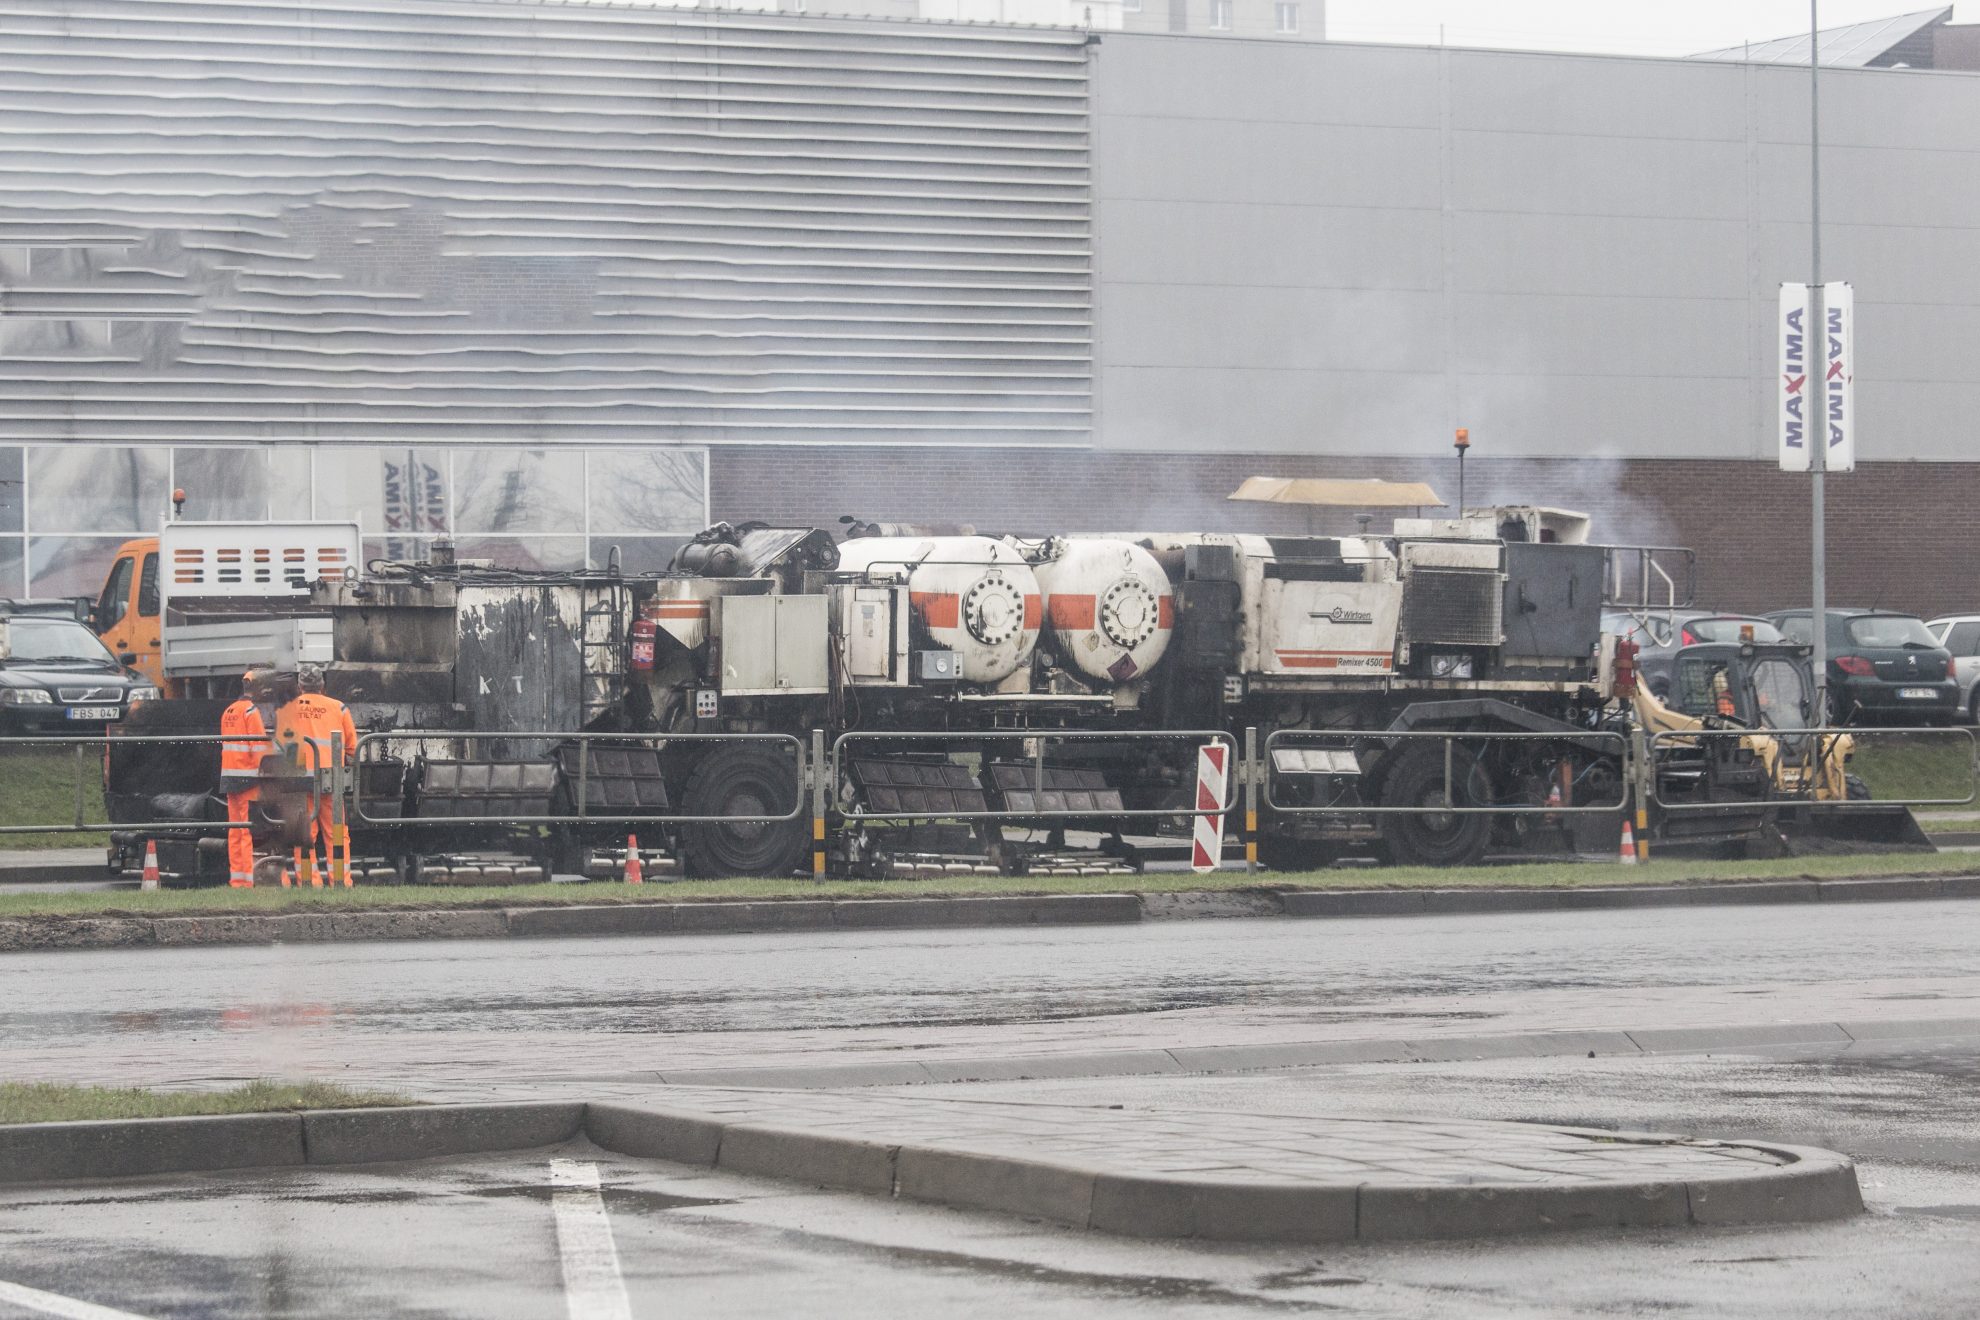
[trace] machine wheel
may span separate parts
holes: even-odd
[[[1383,832],[1395,864],[1446,867],[1474,865],[1483,859],[1491,833],[1491,817],[1483,815],[1459,814],[1431,810],[1419,814],[1382,816]],[[1443,746],[1429,742],[1418,742],[1406,747],[1384,779],[1379,804],[1386,807],[1411,807],[1443,804],[1445,769]],[[1452,798],[1453,805],[1487,805],[1491,796],[1486,774],[1474,755],[1460,748],[1454,751],[1451,762]]]
[[[1866,781],[1858,774],[1851,772],[1844,775],[1847,799],[1853,801],[1863,801],[1872,800],[1874,795]]]
[[[760,745],[719,746],[695,770],[689,780],[683,802],[686,815],[727,816],[772,815],[791,810],[798,803],[800,790],[795,765],[783,756]],[[767,823],[741,822],[688,823],[682,826],[682,858],[686,874],[699,877],[784,876],[796,870],[805,851],[808,831],[805,819]]]
[[[1258,837],[1258,857],[1265,867],[1274,872],[1299,872],[1326,869],[1340,856],[1337,846],[1328,840],[1293,838],[1270,833],[1261,833]]]

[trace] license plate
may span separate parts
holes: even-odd
[[[1902,699],[1917,699],[1928,700],[1933,699],[1939,694],[1932,688],[1901,688],[1898,695]]]
[[[71,720],[113,720],[119,717],[119,706],[113,704],[109,705],[73,706],[67,708],[67,718]]]

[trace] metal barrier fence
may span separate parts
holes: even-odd
[[[1191,787],[1191,805],[1156,808],[1085,809],[1055,808],[962,810],[942,808],[857,809],[842,803],[839,813],[846,821],[928,819],[1018,820],[1023,819],[1131,819],[1226,815],[1235,805],[1235,791],[1242,775],[1244,756],[1236,736],[1221,730],[1097,731],[1001,731],[851,732],[841,734],[830,746],[830,779],[835,785],[845,783],[848,745],[858,743],[962,743],[1035,741],[1035,750],[1027,753],[1034,775],[1032,791],[1045,796],[1045,746],[1070,743],[1165,741],[1186,743],[1192,763],[1186,781]],[[1206,742],[1227,747],[1223,801],[1216,808],[1194,807],[1194,757]]]
[[[1421,815],[1430,811],[1454,814],[1493,815],[1546,814],[1612,814],[1628,809],[1630,742],[1624,735],[1610,731],[1535,732],[1531,731],[1399,730],[1363,731],[1279,730],[1266,737],[1263,756],[1252,770],[1264,773],[1265,805],[1273,811],[1288,814]],[[1300,741],[1397,743],[1411,741],[1443,741],[1443,803],[1384,806],[1360,803],[1308,805],[1280,802],[1273,791],[1278,780],[1297,774],[1326,772],[1279,771],[1274,753]],[[1612,802],[1577,805],[1562,803],[1505,803],[1485,805],[1456,805],[1451,796],[1456,761],[1455,750],[1459,742],[1558,743],[1617,758],[1617,798]],[[1345,747],[1324,750],[1353,751]]]
[[[369,826],[639,824],[699,824],[703,823],[772,824],[797,820],[807,813],[803,793],[809,765],[803,740],[786,733],[679,733],[657,734],[596,733],[548,734],[538,731],[398,730],[360,735],[358,765],[365,764],[365,749],[399,741],[471,743],[527,737],[559,744],[638,746],[658,750],[666,745],[683,743],[758,744],[790,749],[796,769],[792,807],[781,813],[705,815],[675,811],[639,814],[612,809],[607,814],[590,811],[589,788],[593,756],[584,753],[577,757],[578,773],[564,778],[573,787],[574,811],[562,814],[517,815],[375,816],[365,813],[361,794],[351,820]]]
[[[0,824],[0,836],[34,834],[181,831],[220,832],[252,826],[250,821],[181,817],[120,821],[89,819],[89,803],[93,792],[97,809],[107,814],[104,756],[112,749],[130,750],[145,747],[171,745],[190,747],[212,746],[227,742],[262,742],[273,752],[278,749],[273,736],[245,737],[234,735],[131,735],[103,733],[42,736],[32,735],[0,739],[0,767],[4,767],[16,752],[42,747],[71,748],[70,766],[73,776],[73,818],[58,824]],[[88,785],[93,777],[96,781],[93,791]]]
[[[1971,805],[1980,793],[1980,745],[1972,728],[1843,727],[1818,729],[1727,729],[1668,731],[1655,734],[1648,741],[1652,763],[1657,764],[1659,750],[1705,749],[1712,741],[1769,739],[1777,746],[1781,765],[1796,772],[1794,784],[1784,784],[1785,775],[1775,772],[1770,802],[1829,811],[1874,810],[1895,807],[1953,807]],[[1964,797],[1876,796],[1866,798],[1818,797],[1822,784],[1848,768],[1841,758],[1845,750],[1861,751],[1866,738],[1941,739],[1951,743],[1964,767]],[[1753,802],[1687,802],[1666,800],[1658,791],[1655,773],[1647,776],[1647,797],[1667,813],[1751,810]]]

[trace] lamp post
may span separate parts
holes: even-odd
[[[1811,529],[1812,600],[1811,605],[1812,662],[1815,691],[1817,729],[1827,726],[1829,719],[1827,660],[1825,482],[1830,436],[1826,381],[1829,360],[1827,320],[1821,258],[1819,111],[1819,0],[1810,0],[1810,100],[1811,122],[1810,167],[1811,264],[1809,298],[1810,315],[1808,337],[1815,350],[1809,355],[1812,417],[1805,433],[1809,439],[1809,467],[1812,480]]]

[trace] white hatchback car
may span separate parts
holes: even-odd
[[[1952,654],[1954,665],[1953,676],[1959,685],[1961,703],[1969,723],[1980,724],[1980,615],[1956,615],[1933,619],[1925,625],[1937,641]]]

